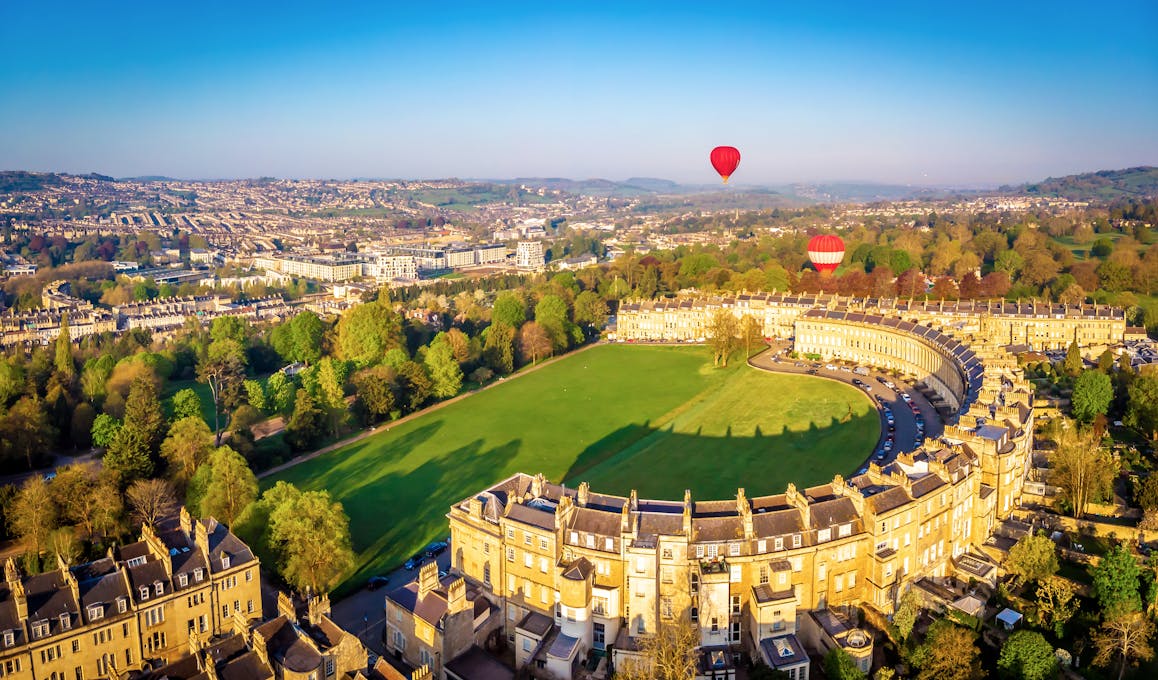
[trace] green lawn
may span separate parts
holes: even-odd
[[[599,346],[364,440],[297,466],[264,481],[266,487],[281,479],[308,489],[327,489],[345,505],[358,558],[354,585],[367,576],[398,564],[425,542],[447,533],[445,514],[451,504],[516,472],[542,472],[552,480],[575,484],[588,479],[595,490],[623,494],[634,488],[643,496],[678,499],[689,486],[697,498],[729,498],[743,485],[751,495],[782,492],[790,480],[802,487],[831,480],[834,473],[849,475],[871,450],[879,434],[879,422],[868,399],[852,387],[817,378],[766,374],[737,363],[725,370],[714,370],[704,347]]]

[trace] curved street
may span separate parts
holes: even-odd
[[[926,438],[938,438],[943,432],[943,423],[937,411],[924,395],[905,381],[867,366],[868,375],[853,373],[854,365],[836,362],[821,362],[789,358],[790,344],[781,342],[772,344],[769,349],[751,357],[747,364],[758,369],[773,372],[816,376],[846,383],[857,389],[862,389],[853,382],[858,379],[865,383],[867,395],[875,402],[881,421],[881,437],[872,451],[868,451],[860,469],[866,469],[870,459],[882,464],[893,461],[898,452],[916,450]],[[884,407],[891,411],[894,419],[893,443],[889,452],[883,450],[890,433]],[[923,435],[920,442],[916,440],[918,431],[917,412],[924,420]],[[896,385],[895,391],[884,384],[884,379]],[[907,394],[916,410],[906,402],[902,394]],[[826,365],[833,365],[836,370],[827,369]]]

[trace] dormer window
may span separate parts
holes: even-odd
[[[180,587],[184,587],[188,585],[188,576],[185,572],[178,575],[178,582]]]
[[[200,582],[203,578],[203,569],[199,567],[194,569],[194,578],[195,582]]]
[[[142,586],[139,588],[140,600],[144,601],[149,599],[149,595],[150,589],[146,586]]]
[[[39,621],[32,624],[32,634],[34,639],[38,639],[49,636],[49,622],[45,620],[46,621]]]
[[[230,558],[227,554],[222,554],[221,558],[222,570],[230,568]]]
[[[155,596],[161,596],[163,593],[163,583],[160,581],[155,581],[154,586]]]
[[[122,613],[126,612],[127,606],[127,599],[123,597],[119,597],[117,600],[117,604],[118,612]]]
[[[131,568],[144,565],[146,563],[146,559],[144,556],[140,556],[129,559],[126,563],[127,567]]]
[[[3,634],[3,643],[5,647],[10,647],[14,646],[15,640],[14,632],[10,630],[6,630]]]
[[[103,618],[103,606],[99,605],[93,605],[88,608],[88,616],[90,621],[94,621]]]
[[[69,613],[62,613],[59,617],[61,628],[63,630],[69,630],[71,627],[71,621]]]

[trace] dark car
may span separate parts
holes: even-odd
[[[862,380],[858,378],[854,378],[852,381],[853,384],[859,387],[861,387],[865,386],[865,382]]]
[[[876,380],[883,385],[887,385],[887,379],[882,376],[878,376],[877,375]]]
[[[424,555],[418,554],[408,559],[404,565],[404,568],[408,570],[413,570],[421,566],[424,560]]]
[[[425,557],[434,557],[445,551],[448,547],[447,543],[441,541],[437,541],[428,545],[425,549]]]
[[[386,576],[373,576],[367,581],[366,588],[371,591],[376,590],[381,587],[388,585],[390,579]]]

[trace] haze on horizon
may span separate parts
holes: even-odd
[[[208,178],[258,177],[654,177],[697,184],[718,181],[706,158],[715,144],[735,144],[744,155],[735,182],[752,184],[841,179],[928,185],[999,184],[1093,170],[1158,163],[1158,4],[1147,0],[1112,3],[975,3],[943,8],[920,3],[734,3],[632,6],[540,3],[489,5],[442,3],[435,12],[420,4],[243,3],[47,3],[18,0],[0,6],[0,43],[7,47],[0,69],[0,169]]]

